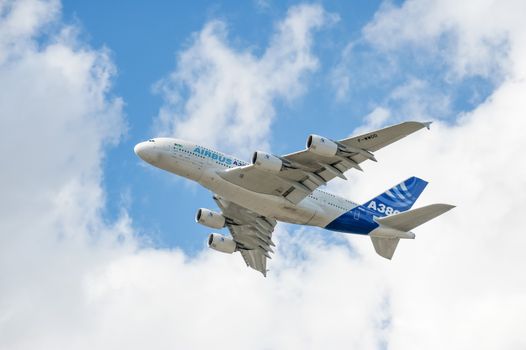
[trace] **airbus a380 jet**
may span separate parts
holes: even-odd
[[[329,230],[370,236],[377,254],[391,260],[400,239],[412,239],[416,236],[411,230],[455,207],[447,204],[433,204],[413,210],[409,210],[427,185],[426,181],[413,176],[362,205],[318,189],[336,177],[346,179],[344,173],[351,169],[362,170],[360,164],[367,160],[377,161],[372,153],[425,127],[429,128],[429,123],[405,122],[390,127],[337,141],[316,135],[307,136],[306,149],[294,153],[278,156],[259,151],[254,152],[250,163],[195,143],[171,138],[154,138],[136,145],[134,151],[143,160],[154,166],[197,182],[211,191],[221,212],[202,208],[197,211],[195,220],[199,223],[214,229],[229,228],[231,238],[217,233],[211,233],[208,238],[208,247],[229,254],[239,251],[247,265],[267,276],[267,259],[273,251],[272,234],[277,221],[321,227]]]

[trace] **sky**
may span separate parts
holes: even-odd
[[[224,2],[0,0],[0,131],[2,163],[0,181],[0,348],[7,349],[223,348],[234,349],[332,348],[337,349],[524,349],[526,316],[525,238],[520,214],[525,210],[526,163],[523,155],[526,101],[526,4],[522,1],[354,1],[308,2],[259,0],[243,2]],[[430,182],[416,206],[439,202],[457,205],[453,211],[416,229],[417,239],[401,242],[391,262],[378,257],[368,238],[279,223],[274,234],[278,249],[270,263],[267,279],[245,266],[240,256],[222,254],[206,248],[208,229],[193,222],[198,207],[216,209],[211,193],[195,184],[144,164],[133,152],[134,144],[154,136],[171,136],[195,141],[246,159],[257,149],[283,154],[302,149],[310,132],[337,139],[408,120],[433,121],[431,131],[421,131],[377,153],[378,163],[363,163],[364,173],[348,172],[349,181],[333,180],[326,190],[361,203],[413,174]]]

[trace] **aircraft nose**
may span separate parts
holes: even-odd
[[[142,158],[141,154],[144,154],[144,149],[145,147],[144,142],[142,142],[137,144],[136,144],[134,148],[134,153],[138,156]]]
[[[150,163],[155,161],[156,156],[155,151],[155,147],[152,142],[141,142],[134,146],[134,151],[136,155],[145,161]]]

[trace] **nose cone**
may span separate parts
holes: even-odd
[[[144,154],[145,150],[146,146],[145,148],[144,142],[143,142],[136,144],[134,148],[134,153],[138,156],[142,158],[141,154]]]
[[[142,142],[135,145],[134,150],[135,154],[139,157],[145,161],[149,163],[155,162],[156,158],[155,146],[153,143],[149,142]]]

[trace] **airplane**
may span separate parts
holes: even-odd
[[[328,230],[369,236],[377,253],[388,260],[392,258],[400,239],[414,239],[415,235],[411,230],[430,220],[443,214],[455,206],[445,204],[433,204],[410,210],[428,182],[416,177],[411,177],[361,205],[318,188],[337,177],[346,180],[345,172],[352,169],[363,171],[360,164],[365,161],[377,161],[374,152],[423,128],[429,129],[431,122],[408,121],[364,134],[340,140],[334,140],[314,134],[308,136],[305,150],[281,156],[259,151],[254,152],[250,163],[199,144],[179,139],[160,137],[138,143],[134,148],[136,155],[146,162],[156,167],[199,183],[212,192],[220,212],[204,208],[198,209],[195,218],[196,222],[213,229],[228,228],[231,238],[215,232],[208,235],[208,246],[217,251],[230,254],[239,251],[248,267],[267,275],[267,261],[276,248],[271,235],[278,221],[289,223],[321,227]]]

